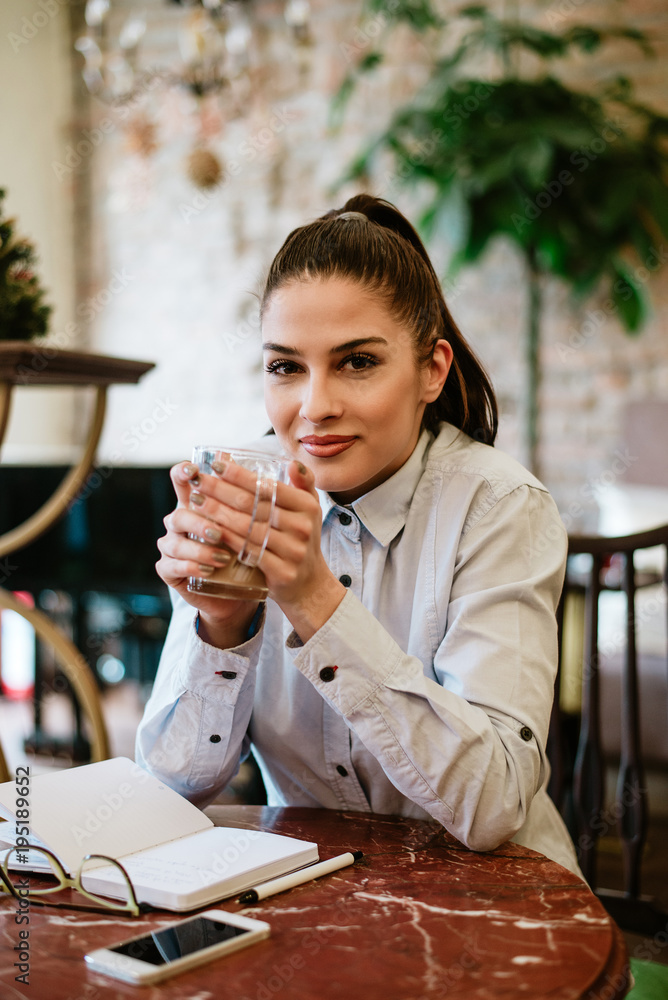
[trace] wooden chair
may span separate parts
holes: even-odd
[[[559,703],[561,676],[561,654],[548,746],[552,769],[550,794],[571,828],[583,873],[608,911],[623,929],[649,935],[664,931],[668,923],[668,916],[652,897],[641,895],[640,877],[643,846],[646,840],[648,807],[640,739],[638,664],[636,645],[635,595],[638,582],[633,559],[635,551],[662,545],[668,554],[668,529],[667,525],[624,537],[576,536],[569,537],[569,555],[585,553],[591,556],[591,568],[585,582],[585,624],[581,714],[576,751],[570,762],[566,724]],[[606,558],[618,554],[623,558],[621,586],[626,596],[626,646],[622,669],[621,720],[605,719],[605,726],[620,725],[621,749],[615,804],[606,811],[604,807],[605,764],[601,738],[598,608],[600,591],[607,587],[603,574]],[[621,841],[624,871],[624,891],[616,891],[598,887],[596,876],[596,847],[600,836],[616,826]],[[563,613],[565,597],[571,588],[582,587],[582,582],[567,578],[559,609],[560,653],[563,645]],[[664,582],[668,584],[667,568]]]

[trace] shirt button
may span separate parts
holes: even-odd
[[[346,526],[351,524],[352,518],[350,514],[343,512],[339,514],[339,520],[342,525]]]
[[[330,666],[326,666],[320,670],[319,675],[321,680],[326,682],[331,681],[335,678],[336,667]]]
[[[347,770],[344,766],[339,764],[336,767],[337,772],[342,776],[344,776],[344,777],[348,775],[348,771]]]
[[[533,737],[532,730],[528,727],[525,726],[521,728],[520,733],[521,738],[525,741],[530,741]]]
[[[339,577],[339,581],[346,587],[350,586],[352,582],[352,578],[347,574],[344,574]]]
[[[216,744],[220,742],[221,740],[221,736],[217,734],[214,734],[209,737],[210,742]]]

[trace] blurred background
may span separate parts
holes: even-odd
[[[0,562],[0,583],[27,606],[42,610],[80,650],[102,697],[112,753],[132,755],[134,731],[153,678],[169,617],[169,599],[153,570],[162,518],[173,504],[167,469],[200,442],[245,442],[264,434],[257,294],[269,263],[289,230],[364,190],[392,201],[420,227],[438,269],[453,316],[491,373],[502,410],[498,446],[534,469],[554,494],[569,532],[606,525],[618,534],[668,520],[668,270],[668,197],[666,184],[668,13],[661,0],[575,0],[491,2],[474,7],[445,2],[283,0],[183,0],[4,0],[0,10],[0,187],[6,191],[0,210],[0,344],[21,340],[41,348],[14,389],[0,468],[0,533],[16,526],[47,500],[84,445],[95,390],[74,384],[41,386],[31,373],[51,365],[50,347],[155,363],[136,384],[111,384],[94,470],[56,525]],[[0,733],[10,772],[26,756],[37,770],[87,759],[90,735],[57,659],[22,616],[3,610],[0,664]],[[653,764],[655,813],[666,811],[666,600],[655,559],[653,586],[644,593],[639,647],[657,682],[649,698],[658,712],[659,745]],[[601,626],[613,660],[621,658],[619,593],[609,592],[601,609]],[[34,253],[18,265],[2,257],[17,239],[28,240]],[[15,295],[23,281],[24,312],[1,307]]]

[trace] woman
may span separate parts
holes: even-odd
[[[550,771],[545,752],[556,662],[555,610],[563,580],[567,540],[554,504],[543,486],[512,459],[492,448],[498,421],[493,389],[447,310],[434,269],[415,230],[393,206],[366,194],[289,235],[271,266],[261,305],[267,411],[279,444],[292,458],[289,484],[280,484],[269,539],[260,561],[271,595],[266,605],[204,597],[186,591],[187,577],[205,575],[242,548],[251,517],[255,485],[252,473],[230,462],[211,477],[182,462],[171,472],[179,505],[167,518],[157,570],[174,595],[174,614],[153,692],[138,734],[137,760],[190,799],[205,805],[227,784],[252,744],[271,802],[434,818],[473,850],[489,850],[511,837],[579,872],[570,838],[544,787]],[[207,537],[206,546],[189,536]]]

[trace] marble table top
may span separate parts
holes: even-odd
[[[364,851],[364,859],[355,865],[244,908],[233,899],[222,902],[219,907],[268,921],[273,929],[268,940],[150,988],[129,986],[86,969],[83,954],[184,917],[160,911],[134,920],[32,906],[30,913],[30,986],[15,982],[13,969],[19,929],[14,921],[15,904],[9,898],[0,903],[0,1000],[131,1000],[271,1000],[277,996],[286,1000],[498,1000],[542,1000],[613,1000],[624,996],[628,988],[628,958],[621,934],[587,886],[565,869],[534,852],[510,843],[486,855],[468,851],[434,822],[395,817],[311,809],[223,806],[207,810],[217,825],[267,830],[317,841],[322,859],[353,849]]]

